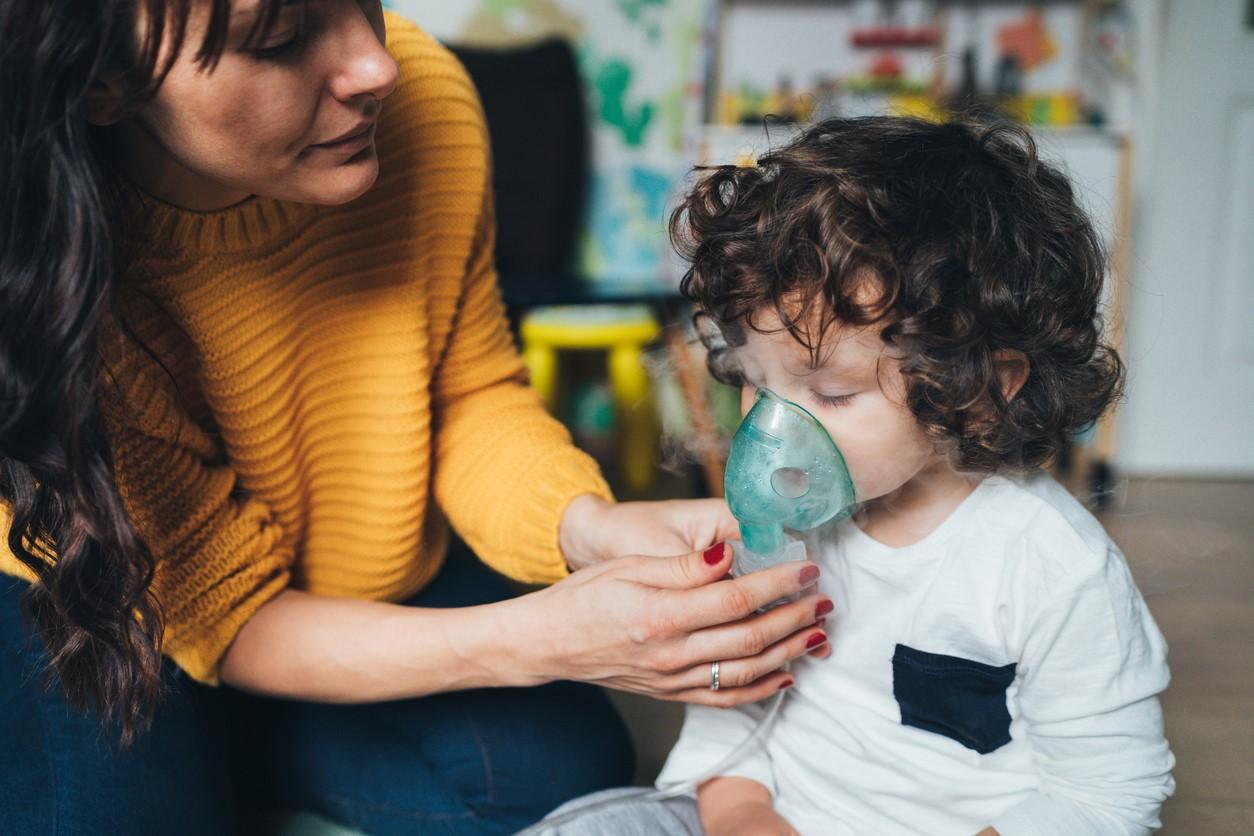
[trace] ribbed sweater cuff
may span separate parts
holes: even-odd
[[[567,507],[578,495],[591,494],[613,502],[613,495],[595,463],[587,454],[568,446],[545,457],[542,473],[538,467],[528,486],[528,497],[519,517],[520,523],[515,535],[518,546],[517,552],[523,561],[514,575],[520,580],[530,583],[553,583],[568,575],[569,571],[559,546],[560,523]]]
[[[245,623],[265,604],[287,588],[289,579],[284,560],[270,556],[246,567],[232,578],[237,583],[248,587],[249,592],[246,598],[214,619],[202,614],[197,621],[194,615],[184,616],[175,624],[167,624],[164,653],[195,681],[212,686],[219,686],[221,661]]]

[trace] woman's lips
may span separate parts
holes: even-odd
[[[368,146],[373,142],[376,124],[375,120],[371,121],[336,140],[311,146],[316,149],[325,150],[333,153],[350,155],[355,154]]]

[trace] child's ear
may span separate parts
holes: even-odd
[[[1030,362],[1023,352],[1012,349],[1001,349],[993,352],[994,368],[998,378],[1002,396],[1007,403],[1013,400],[1028,378],[1030,370]]]
[[[994,369],[1004,403],[1010,403],[1026,382],[1030,372],[1030,362],[1023,352],[1012,349],[1000,349],[994,351],[992,355]],[[991,394],[986,394],[970,407],[968,432],[978,432],[991,426],[996,420]]]
[[[102,73],[93,80],[84,100],[85,116],[88,123],[94,126],[103,127],[113,125],[123,117],[123,102],[125,98],[125,89],[117,73]]]

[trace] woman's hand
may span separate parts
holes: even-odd
[[[591,566],[546,589],[514,600],[508,623],[512,624],[513,645],[527,655],[524,663],[535,672],[537,683],[555,678],[592,682],[657,698],[726,707],[761,700],[792,683],[792,677],[781,669],[786,663],[809,652],[826,656],[826,637],[816,621],[830,610],[831,601],[813,590],[820,570],[811,562],[792,562],[735,579],[727,578],[731,550],[722,544],[706,551],[670,558],[625,557]],[[804,597],[759,614],[760,607],[799,593]],[[720,690],[711,690],[711,662],[720,661]]]
[[[648,502],[610,503],[589,493],[572,500],[563,516],[559,534],[561,551],[573,570],[627,555],[673,556],[701,550],[735,536],[738,525],[722,499],[679,500]]]

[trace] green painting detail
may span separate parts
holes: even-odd
[[[627,103],[627,94],[633,78],[633,70],[626,62],[611,59],[596,72],[595,83],[599,99],[599,115],[604,123],[618,130],[629,147],[640,147],[654,116],[655,107],[652,103],[646,102],[631,110]]]
[[[438,4],[419,0],[387,0],[420,20],[427,10],[440,7],[443,29],[436,34],[450,42],[476,47],[512,48],[549,37],[561,37],[573,46],[589,98],[591,153],[586,215],[577,255],[581,273],[596,282],[651,287],[674,269],[666,261],[665,209],[672,192],[687,170],[686,132],[694,118],[694,99],[699,97],[704,23],[717,0],[442,0]]]
[[[636,23],[640,21],[647,10],[651,8],[662,9],[666,6],[667,0],[616,0],[618,7],[627,17],[632,23]]]
[[[633,25],[642,25],[649,42],[656,44],[661,40],[661,26],[657,14],[646,19],[647,11],[663,12],[668,0],[614,0],[619,9]]]

